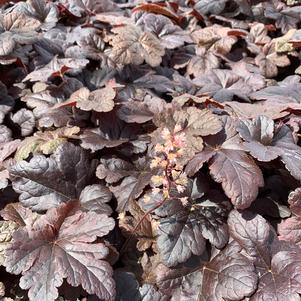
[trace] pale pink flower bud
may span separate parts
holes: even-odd
[[[161,137],[165,140],[169,140],[171,136],[171,134],[169,130],[170,129],[165,128],[162,130]]]
[[[151,161],[150,166],[151,168],[155,168],[158,167],[158,166],[161,162],[161,158],[157,157],[156,157]]]
[[[177,185],[176,188],[179,193],[183,193],[185,191],[185,187],[181,185]]]
[[[164,146],[160,144],[156,144],[154,150],[155,148],[155,152],[157,153],[161,153],[164,152]]]
[[[184,207],[188,205],[188,197],[183,197],[181,198],[180,199],[180,200],[182,204]]]
[[[180,133],[182,134],[175,135],[174,138],[174,144],[175,146],[180,148],[181,147],[185,146],[186,136],[185,138],[185,133]]]
[[[160,167],[165,168],[167,166],[168,162],[166,160],[162,160],[160,163]]]
[[[176,133],[182,130],[182,126],[178,124],[174,127],[174,133]]]

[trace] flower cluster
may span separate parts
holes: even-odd
[[[162,192],[164,199],[169,198],[171,188],[175,188],[180,193],[184,192],[188,181],[186,174],[183,171],[183,166],[179,164],[178,160],[183,154],[183,149],[186,143],[185,140],[186,140],[185,133],[179,125],[176,125],[172,133],[168,128],[164,128],[161,134],[162,139],[163,137],[163,141],[160,145],[159,143],[155,145],[155,156],[151,162],[151,168],[159,168],[160,170],[159,174],[153,176],[151,180],[154,194]]]

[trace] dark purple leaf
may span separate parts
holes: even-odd
[[[185,42],[188,43],[192,42],[191,38],[187,32],[183,30],[178,26],[173,24],[171,20],[166,17],[162,15],[158,15],[150,13],[151,14],[146,14],[141,17],[135,24],[142,26],[145,31],[149,31],[156,35],[159,39],[164,48],[173,49],[182,46]]]
[[[105,159],[104,158],[100,160],[100,166],[99,164],[96,170],[96,175],[99,179],[103,179],[109,184],[117,182],[121,179],[127,176],[130,176],[135,168],[132,164],[128,162],[118,158],[115,158]]]
[[[107,203],[111,200],[112,196],[112,195],[110,191],[107,187],[97,184],[93,184],[95,185],[90,185],[85,187],[82,191],[79,197],[81,208],[87,211],[93,211],[99,214],[105,214],[109,215],[113,212],[111,208]]]
[[[300,103],[301,101],[301,97],[300,90],[301,84],[299,83],[288,83],[284,85],[277,85],[269,86],[263,89],[253,93],[249,96],[253,99],[258,100],[264,100],[273,101],[276,103]]]
[[[295,28],[297,23],[300,21],[300,11],[301,13],[300,7],[291,7],[293,8],[288,7],[283,3],[273,0],[275,1],[269,1],[264,4],[264,13],[266,17],[273,19],[277,22],[275,22],[277,28],[281,28],[282,32],[285,33],[290,29]]]
[[[124,121],[128,123],[144,123],[150,120],[152,120],[154,114],[153,114],[145,103],[133,101],[128,101],[130,102],[126,102],[119,110],[118,113],[119,118]]]
[[[122,212],[128,209],[129,201],[130,201],[139,197],[142,193],[144,189],[147,185],[149,185],[151,178],[153,174],[151,171],[147,171],[143,172],[143,170],[137,177],[129,176],[123,179],[120,185],[114,186],[110,188],[114,195],[117,199],[118,203],[117,211]]]
[[[113,1],[109,0],[69,0],[62,0],[62,2],[68,9],[71,13],[78,17],[88,14],[88,15],[93,14],[105,12],[116,11],[118,11],[118,7]]]
[[[24,109],[21,109],[11,117],[12,121],[17,124],[18,124],[21,130],[21,135],[23,136],[27,136],[31,134],[32,133],[35,126],[35,118],[33,113],[32,112],[32,111]]]
[[[13,184],[14,190],[20,194],[19,200],[26,206],[39,211],[58,206],[62,202],[66,202],[79,197],[81,192],[91,179],[95,170],[95,162],[90,162],[86,153],[80,148],[68,143],[58,147],[54,154],[50,158],[40,155],[34,156],[29,162],[21,161],[17,163],[9,169]]]
[[[185,169],[188,175],[192,175],[201,168],[204,163],[209,160],[209,164],[210,174],[216,182],[221,183],[226,194],[237,208],[242,209],[249,207],[250,205],[255,199],[258,193],[258,188],[264,185],[262,172],[250,156],[244,152],[239,138],[235,130],[236,124],[231,118],[226,118],[224,124],[225,128],[224,131],[208,140],[208,147],[202,152],[196,155],[187,165]]]
[[[6,86],[1,82],[0,83],[0,95],[1,99],[0,104],[0,122],[2,123],[6,114],[11,111],[14,105],[14,101],[13,99],[8,93]]]
[[[212,259],[203,269],[202,285],[199,297],[201,301],[210,300],[221,300],[225,299],[234,300],[240,300],[245,297],[251,296],[256,289],[258,279],[253,265],[246,257],[238,253],[233,252],[230,247],[229,247]]]
[[[227,1],[228,0],[218,0],[213,2],[209,0],[199,0],[194,7],[196,9],[200,11],[201,13],[206,14],[220,14],[225,8]]]
[[[26,3],[21,3],[17,6],[17,10],[19,10],[24,13],[28,16],[38,20],[42,23],[41,26],[44,29],[49,29],[55,26],[58,20],[58,11],[56,6],[52,3],[47,2],[47,4],[45,0],[30,0]]]
[[[284,240],[291,241],[295,242],[296,244],[300,245],[301,239],[301,189],[297,188],[296,190],[290,193],[288,201],[290,206],[290,210],[292,211],[292,216],[287,219],[283,220],[281,224],[279,225],[278,229],[280,236],[279,238]]]
[[[192,186],[187,206],[178,205],[178,209],[172,214],[167,217],[161,218],[158,233],[158,240],[157,242],[162,262],[168,266],[174,266],[179,263],[185,262],[192,254],[196,255],[200,255],[204,252],[206,239],[210,240],[210,243],[219,248],[224,247],[228,240],[228,231],[225,222],[225,217],[227,213],[227,207],[225,203],[220,200],[220,195],[213,192],[206,194],[200,199],[196,193],[198,183],[195,181]],[[176,199],[171,202],[178,202]]]
[[[232,243],[228,247],[214,257],[208,262],[204,262],[204,259],[195,260],[193,258],[187,262],[174,268],[168,268],[162,264],[157,267],[157,281],[160,288],[167,294],[177,296],[184,300],[210,300],[217,301],[225,299],[234,300],[240,300],[245,297],[251,295],[256,290],[258,278],[253,265],[248,258],[239,253],[241,249]]]
[[[223,188],[228,196],[236,207],[241,209],[249,207],[251,203],[256,197],[258,193],[258,187],[263,186],[263,181],[261,172],[255,163],[245,152],[238,150],[230,150],[224,149],[217,153],[212,160],[210,167],[210,172],[216,182],[222,183]]]
[[[253,92],[253,87],[246,83],[244,79],[233,72],[229,70],[223,70],[217,69],[211,71],[205,75],[201,75],[192,81],[200,88],[197,93],[211,96],[216,100],[222,102],[231,101],[235,96],[247,102],[249,93]]]
[[[158,247],[163,264],[164,263],[168,266],[174,266],[185,261],[190,258],[192,254],[197,255],[201,255],[205,250],[205,246],[206,242],[202,235],[202,231],[201,226],[195,219],[194,213],[190,214],[188,211],[185,215],[181,212],[179,212],[170,217],[161,219],[159,228]]]
[[[301,265],[300,253],[297,248],[289,245],[281,245],[277,240],[275,233],[265,219],[258,215],[253,214],[249,212],[240,213],[236,211],[231,212],[228,220],[230,235],[234,238],[253,260],[259,276],[259,282],[257,292],[249,299],[253,301],[266,300],[288,300],[298,300],[301,289],[301,281],[299,272]]]
[[[245,141],[244,146],[250,153],[254,157],[259,160],[267,162],[277,158],[279,156],[281,160],[285,165],[288,170],[296,179],[301,180],[301,148],[295,144],[294,138],[292,132],[289,127],[285,125],[279,128],[275,131],[274,121],[264,116],[259,116],[254,122],[246,121],[242,121],[239,126],[238,130],[241,136]]]
[[[47,214],[40,217],[35,221],[31,227],[22,227],[15,231],[13,236],[13,240],[10,246],[6,251],[7,258],[5,262],[6,270],[14,274],[22,274],[20,281],[20,287],[24,289],[29,289],[29,296],[30,300],[55,300],[58,296],[58,292],[57,288],[61,286],[65,277],[72,286],[81,285],[89,294],[97,294],[99,298],[106,300],[114,300],[115,294],[112,267],[104,260],[109,251],[103,243],[90,244],[98,237],[102,237],[114,228],[114,221],[105,215],[98,215],[94,212],[84,213],[77,211],[74,212],[74,205],[70,204],[64,204],[57,208],[50,209]]]
[[[87,65],[89,61],[85,59],[77,59],[63,58],[59,58],[55,56],[52,61],[43,67],[29,73],[23,80],[23,81],[27,81],[28,80],[34,82],[38,81],[47,82],[48,78],[52,76],[64,76],[62,75],[70,70],[74,72],[79,72]]]

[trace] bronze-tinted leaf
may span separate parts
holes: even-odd
[[[224,119],[224,130],[214,137],[208,139],[208,147],[206,147],[204,151],[196,155],[186,166],[186,171],[191,175],[201,168],[204,163],[209,160],[209,164],[210,174],[216,182],[221,183],[226,194],[231,200],[235,207],[240,209],[244,209],[250,206],[257,196],[259,187],[263,186],[264,184],[262,173],[260,169],[255,162],[244,150],[240,139],[236,131],[236,122],[228,117]]]
[[[283,222],[279,225],[278,230],[280,235],[280,239],[282,239],[288,241],[292,241],[299,245],[300,245],[301,241],[301,189],[297,188],[296,190],[290,193],[288,201],[290,206],[290,210],[292,211],[292,216],[282,221]]]
[[[114,221],[103,214],[99,215],[93,212],[85,213],[78,211],[74,211],[75,207],[72,203],[69,203],[48,211],[46,215],[39,217],[31,227],[22,227],[17,230],[13,236],[13,240],[6,252],[7,257],[5,263],[7,271],[14,274],[22,274],[20,281],[21,288],[26,289],[30,289],[28,293],[30,300],[36,301],[41,300],[55,300],[58,296],[58,287],[62,285],[64,277],[71,286],[81,285],[88,293],[97,295],[104,300],[114,300],[114,282],[112,278],[112,268],[104,259],[108,252],[107,247],[102,243],[91,244],[97,237],[101,237],[107,234],[114,226]]]
[[[0,266],[2,266],[5,260],[5,253],[8,246],[12,238],[12,236],[14,232],[18,227],[16,223],[12,221],[1,221],[0,224]]]
[[[20,128],[22,137],[23,136],[27,136],[31,134],[35,125],[35,120],[34,115],[30,110],[22,109],[21,109],[11,117],[12,121],[17,124]]]
[[[139,65],[143,63],[144,60],[150,65],[154,67],[159,65],[162,61],[162,57],[164,54],[164,49],[160,43],[158,39],[153,33],[149,32],[143,32],[138,26],[134,26],[126,25],[128,26],[114,28],[112,31],[116,34],[112,39],[111,43],[113,47],[110,55],[113,61],[114,61],[118,64],[124,65],[131,64]]]
[[[39,81],[46,82],[51,76],[55,77],[56,76],[62,77],[64,74],[70,70],[76,71],[80,71],[87,65],[89,61],[85,59],[78,59],[62,58],[58,58],[56,55],[48,64],[43,67],[33,71],[26,76],[23,80],[23,81],[27,81],[28,80],[34,82]]]
[[[239,253],[242,249],[234,243],[231,243],[222,251],[213,257],[211,260],[207,261],[205,256],[197,258],[195,256],[185,263],[172,268],[168,268],[162,264],[157,267],[157,282],[162,291],[171,296],[177,296],[184,300],[204,300],[220,301],[224,299],[235,300],[240,300],[245,297],[252,295],[256,289],[258,277],[256,274],[255,269],[251,261],[246,257]]]
[[[279,157],[289,171],[296,179],[301,180],[301,167],[300,163],[301,161],[301,148],[295,144],[294,138],[291,129],[287,126],[278,127],[274,134],[274,121],[264,116],[259,116],[254,122],[246,121],[241,122],[238,128],[239,133],[246,142],[244,144],[245,148],[249,151],[252,156],[261,161],[270,161]]]
[[[159,14],[150,13],[148,14],[144,14],[136,23],[137,25],[142,26],[145,31],[149,31],[156,35],[159,39],[161,43],[164,48],[173,49],[182,46],[185,42],[191,44],[192,40],[188,32],[183,30],[166,17]]]
[[[275,232],[264,218],[259,215],[256,215],[250,212],[245,212],[241,213],[237,211],[233,211],[230,215],[228,220],[230,235],[234,238],[253,260],[259,277],[259,281],[257,290],[250,299],[251,301],[268,300],[268,299],[284,301],[288,298],[291,300],[298,300],[301,289],[300,269],[301,263],[299,248],[293,245],[282,243],[277,240]]]
[[[116,94],[115,90],[109,86],[104,88],[95,90],[96,91],[90,92],[87,88],[83,88],[73,93],[70,97],[70,101],[75,102],[77,107],[85,111],[89,111],[93,110],[97,112],[108,112],[112,110],[114,106],[114,102],[113,99],[115,98]]]
[[[111,207],[107,204],[111,199],[112,198],[112,194],[108,188],[104,186],[97,184],[93,184],[95,185],[90,185],[85,187],[82,191],[79,197],[81,208],[87,211],[93,211],[100,214],[105,214],[109,215],[113,212],[112,211]]]
[[[222,183],[224,191],[236,207],[241,209],[249,207],[251,203],[256,197],[258,193],[258,188],[264,184],[261,171],[252,159],[245,152],[237,150],[230,150],[224,149],[215,155],[210,166],[210,172],[216,182]]]
[[[50,158],[40,155],[35,156],[28,162],[24,161],[20,161],[10,168],[10,172],[13,183],[13,187],[20,195],[19,200],[26,206],[39,211],[58,206],[62,202],[66,202],[79,197],[82,190],[89,182],[95,171],[95,162],[90,162],[86,153],[80,148],[68,143],[60,146]]]
[[[149,185],[151,178],[153,174],[151,171],[147,171],[143,172],[143,170],[137,177],[131,176],[124,178],[120,184],[120,185],[113,186],[110,188],[113,193],[117,199],[118,203],[117,211],[122,212],[128,209],[129,201],[138,198],[142,193],[144,189],[147,185]]]
[[[102,158],[96,170],[96,176],[100,179],[105,179],[106,182],[110,184],[114,183],[127,176],[130,176],[135,168],[132,164],[128,162],[118,158],[114,158],[108,159]]]

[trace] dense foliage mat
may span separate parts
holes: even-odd
[[[48,0],[7,1],[0,0],[0,290],[0,300],[58,301],[114,301],[224,301],[301,301],[301,149],[299,140],[301,121],[301,0],[184,0],[143,2],[139,0]]]

